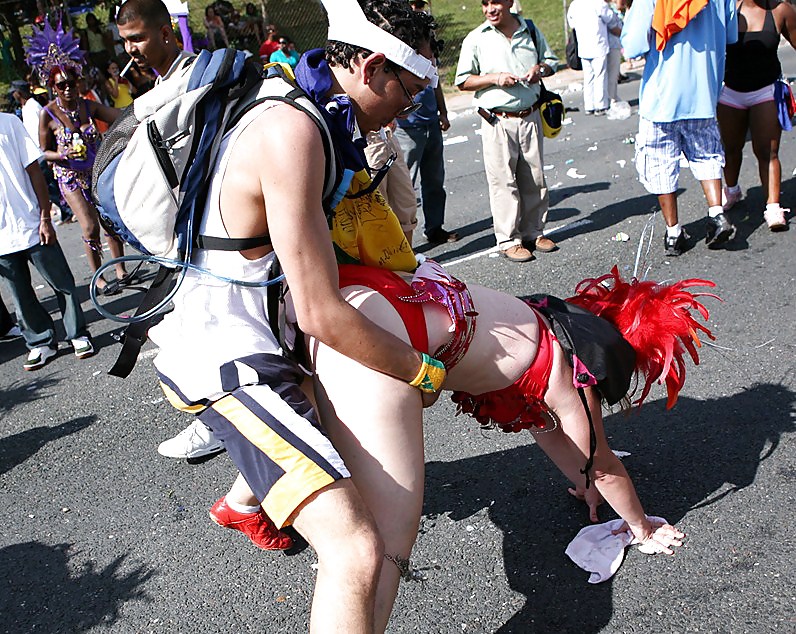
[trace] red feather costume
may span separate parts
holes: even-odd
[[[576,288],[576,295],[565,300],[588,310],[612,323],[636,351],[636,371],[644,376],[645,382],[640,398],[634,402],[639,406],[647,396],[654,381],[665,382],[668,394],[667,410],[674,406],[685,381],[686,370],[684,351],[688,352],[695,364],[700,364],[697,348],[701,346],[697,331],[701,331],[711,339],[715,339],[710,330],[695,319],[692,310],[698,311],[706,320],[710,313],[696,298],[705,296],[719,298],[711,293],[694,293],[687,289],[698,286],[715,287],[713,282],[694,278],[668,284],[633,279],[629,282],[623,281],[615,265],[610,273],[600,277],[582,281]]]

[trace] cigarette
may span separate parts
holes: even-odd
[[[134,61],[132,57],[131,57],[126,65],[120,73],[120,76],[124,76],[130,69]]]

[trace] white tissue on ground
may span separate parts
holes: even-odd
[[[613,531],[620,529],[625,521],[618,519],[603,523],[590,525],[580,530],[576,536],[568,545],[565,552],[575,564],[586,571],[591,573],[588,582],[592,584],[600,583],[612,577],[622,564],[626,547],[636,542],[635,538],[629,529],[614,535]],[[639,550],[647,554],[653,554],[655,550],[640,544]],[[668,523],[663,518],[648,516],[650,521]]]

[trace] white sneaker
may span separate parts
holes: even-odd
[[[789,209],[785,209],[779,206],[771,208],[767,207],[764,211],[764,218],[768,226],[771,231],[784,231],[787,227],[787,222],[785,218],[785,213],[790,211]]]
[[[158,447],[158,453],[164,457],[175,458],[195,459],[216,454],[225,450],[223,443],[217,440],[212,431],[197,419],[173,438],[163,441]]]
[[[8,331],[0,336],[0,341],[9,341],[17,338],[22,336],[22,332],[18,325],[13,325]]]
[[[48,361],[57,354],[58,351],[48,346],[42,346],[31,350],[23,366],[24,369],[29,371],[37,369],[44,366]]]
[[[87,358],[93,355],[95,351],[91,342],[87,336],[83,336],[71,340],[71,343],[74,349],[75,356],[79,359]]]

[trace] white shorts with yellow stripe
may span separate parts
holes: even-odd
[[[225,446],[230,456],[270,518],[280,527],[290,523],[295,512],[302,503],[316,492],[339,479],[351,477],[343,461],[319,425],[312,405],[298,385],[304,376],[295,364],[277,355],[261,354],[231,362],[220,369],[227,387],[232,388],[238,367],[256,368],[260,383],[235,387],[216,401],[188,401],[174,383],[161,374],[161,384],[171,403],[179,409],[195,413]]]

